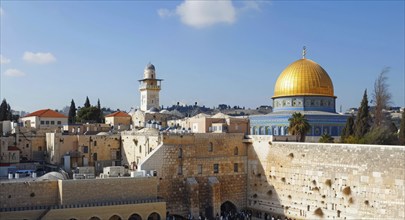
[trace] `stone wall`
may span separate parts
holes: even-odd
[[[311,219],[323,217],[327,219],[338,218],[376,218],[403,219],[405,211],[405,146],[399,146],[328,144],[292,143],[284,142],[271,142],[270,136],[251,136],[252,144],[249,148],[248,169],[248,205],[250,209],[257,210],[256,215],[267,213],[299,219]]]
[[[30,181],[28,182],[1,182],[0,193],[0,200],[1,208],[26,207],[36,206],[40,206],[57,205],[59,201],[58,188],[58,181],[48,181],[36,182]]]
[[[144,199],[157,199],[157,179],[153,177],[131,178],[117,178],[95,179],[69,180],[59,180],[59,192],[60,202],[62,205],[71,204],[76,204],[100,202],[117,201],[126,201]]]
[[[239,209],[246,208],[246,190],[247,150],[246,146],[243,142],[243,134],[204,134],[192,134],[176,135],[172,134],[163,136],[163,145],[159,146],[141,165],[141,169],[147,171],[156,170],[159,180],[158,195],[165,199],[168,205],[167,209],[172,214],[177,214],[185,216],[191,213],[196,219],[200,213],[204,216],[216,215],[220,210],[220,205],[227,201],[231,202]],[[218,168],[218,172],[215,172],[214,166]],[[234,170],[236,165],[238,170]]]

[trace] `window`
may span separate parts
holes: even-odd
[[[29,148],[29,144],[26,144],[26,148]]]
[[[54,125],[55,123],[55,121],[50,121],[51,125]]]
[[[219,173],[219,164],[214,164],[214,173]]]
[[[142,153],[142,146],[140,144],[139,149],[139,153]]]
[[[83,153],[88,153],[88,146],[83,146]]]
[[[238,155],[238,147],[235,147],[234,150],[234,155]]]
[[[94,146],[97,146],[97,141],[94,141]]]
[[[60,125],[61,125],[61,121],[57,121],[57,124]]]
[[[214,143],[210,142],[208,150],[209,152],[213,152],[213,144]]]
[[[49,125],[49,121],[44,122],[48,125]]]
[[[182,158],[182,152],[183,154],[182,149],[183,148],[179,148],[178,157],[178,158]]]
[[[238,163],[234,163],[234,172],[238,172]]]
[[[43,125],[46,123],[43,121],[41,121],[40,124]]]
[[[202,174],[202,164],[198,164],[197,169],[198,174]]]
[[[178,175],[182,175],[182,165],[179,165],[178,168]]]

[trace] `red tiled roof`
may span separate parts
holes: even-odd
[[[8,151],[20,151],[20,149],[18,147],[14,146],[8,146]]]
[[[36,116],[41,117],[58,118],[68,118],[68,117],[62,114],[50,109],[42,109],[44,110],[39,110],[29,114],[23,117],[27,117]]]
[[[106,117],[131,117],[130,115],[125,112],[120,111],[116,111],[118,112],[115,112],[105,116]]]

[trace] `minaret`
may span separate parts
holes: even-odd
[[[159,93],[161,89],[161,83],[162,79],[156,79],[156,77],[155,68],[153,64],[149,63],[145,68],[144,73],[144,78],[141,80],[137,80],[141,83],[139,88],[140,92],[140,110],[142,111],[146,111],[153,107],[160,109],[159,100]]]

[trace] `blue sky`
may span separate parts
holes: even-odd
[[[301,50],[304,45],[308,48],[306,57],[320,64],[329,74],[333,81],[337,98],[337,111],[341,104],[343,109],[359,106],[364,89],[368,89],[370,100],[374,81],[384,67],[391,67],[388,77],[393,105],[405,106],[404,87],[405,81],[404,58],[404,1],[219,1],[66,1],[1,1],[1,52],[1,99],[6,98],[14,110],[33,111],[46,108],[60,109],[68,105],[73,97],[77,106],[82,106],[87,95],[93,104],[101,99],[101,105],[124,110],[139,106],[138,80],[143,76],[143,69],[150,61],[156,66],[157,76],[164,79],[160,97],[161,105],[167,106],[179,102],[189,104],[196,102],[211,107],[223,103],[254,108],[260,105],[270,105],[277,77],[288,65],[301,57]]]

